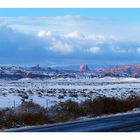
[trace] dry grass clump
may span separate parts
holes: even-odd
[[[19,106],[14,109],[13,108],[9,108],[1,110],[0,111],[0,127],[1,129],[17,127],[25,126],[30,125],[35,125],[52,123],[63,122],[67,121],[74,120],[79,117],[84,116],[98,116],[108,114],[113,114],[123,112],[130,111],[134,108],[136,108],[140,107],[140,97],[138,96],[131,96],[126,99],[120,100],[122,99],[115,98],[103,97],[99,97],[93,100],[87,100],[83,102],[79,103],[76,102],[71,100],[68,100],[64,102],[61,102],[53,106],[48,109],[47,110],[39,105],[32,102],[24,102]]]

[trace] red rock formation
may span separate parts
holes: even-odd
[[[89,71],[89,69],[87,65],[81,64],[80,67],[80,71]]]

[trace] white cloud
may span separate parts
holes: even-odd
[[[96,54],[100,52],[100,48],[98,47],[92,47],[89,49],[91,53]]]
[[[38,32],[37,36],[41,38],[46,37],[51,37],[53,35],[51,31],[48,31],[42,30]]]
[[[67,43],[59,41],[57,43],[56,41],[54,45],[50,47],[50,50],[57,52],[59,52],[65,54],[69,53],[73,51],[73,47]]]
[[[43,37],[44,37],[46,33],[47,32],[42,30],[38,32],[37,36],[42,38]]]
[[[97,18],[88,16],[72,15],[65,15],[63,16],[53,16],[35,17],[22,16],[16,17],[0,17],[0,24],[5,24],[15,29],[25,32],[29,33],[31,32],[35,32],[35,33],[41,30],[47,29],[56,32],[62,33],[62,32],[66,34],[72,31],[76,31],[74,30],[81,32],[85,34],[85,33],[90,32],[90,33],[94,30],[95,33],[96,27],[97,22],[99,26],[100,23],[108,22],[106,23],[110,22],[110,20],[102,18]]]
[[[137,53],[139,53],[140,55],[140,48],[137,48]]]
[[[135,26],[125,25],[125,29],[124,26],[117,25],[116,22],[115,23],[113,19],[111,19],[100,17],[87,16],[73,15],[65,15],[63,16],[54,16],[30,17],[26,16],[12,17],[0,17],[0,25],[7,25],[12,28],[23,32],[31,33],[35,33],[35,34],[41,30],[50,30],[54,32],[64,33],[65,34],[69,33],[73,31],[78,31],[78,32],[87,36],[89,34],[95,33],[96,34],[103,34],[108,36],[111,34],[115,35],[114,34],[120,38],[125,38],[132,39],[137,38],[139,41],[140,29],[139,25]],[[127,33],[128,30],[129,32],[129,34],[125,34]]]
[[[82,36],[76,31],[72,32],[71,32],[65,35],[66,38],[78,39]]]
[[[120,47],[113,44],[114,45],[110,45],[109,47],[111,51],[111,52],[116,53],[120,53],[124,51],[120,48]]]
[[[17,32],[17,30],[14,30],[10,28],[4,27],[0,27],[0,62],[4,63],[4,59],[5,59],[5,63],[26,63],[31,62],[38,63],[52,60],[58,63],[60,58],[62,60],[68,59],[71,61],[78,61],[82,62],[84,60],[90,61],[94,59],[95,60],[106,60],[117,61],[124,60],[128,61],[129,60],[138,60],[138,58],[140,58],[139,52],[140,54],[140,46],[138,42],[134,42],[123,40],[107,39],[110,38],[102,35],[99,36],[95,35],[91,37],[85,36],[87,35],[82,35],[82,39],[80,40],[78,36],[79,36],[79,32],[70,32],[69,34],[71,38],[67,38],[63,35],[56,32],[52,32],[51,30],[40,30],[38,33],[29,35],[30,34],[25,34],[21,32]],[[101,55],[91,55],[93,54],[97,54],[99,53]],[[101,43],[98,42],[103,42]],[[8,51],[11,50],[10,52]],[[63,61],[61,62],[64,63]]]

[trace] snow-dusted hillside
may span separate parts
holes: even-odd
[[[11,107],[18,106],[23,100],[28,101],[32,100],[34,102],[39,104],[44,107],[47,107],[55,104],[61,101],[65,101],[69,99],[79,102],[83,101],[87,99],[93,99],[99,96],[113,97],[117,97],[123,99],[129,96],[140,96],[140,79],[130,78],[111,78],[107,77],[109,78],[105,78],[81,79],[64,79],[42,80],[37,80],[29,79],[29,78],[13,81],[0,81],[0,108]]]

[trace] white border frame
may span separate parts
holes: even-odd
[[[133,7],[138,8],[140,7],[140,1],[138,0],[0,0],[0,8],[26,8],[24,7],[29,8],[51,8],[49,7],[54,8],[129,8]]]
[[[140,0],[0,0],[0,8],[140,8]],[[0,133],[1,140],[47,140],[140,140],[140,133]]]

